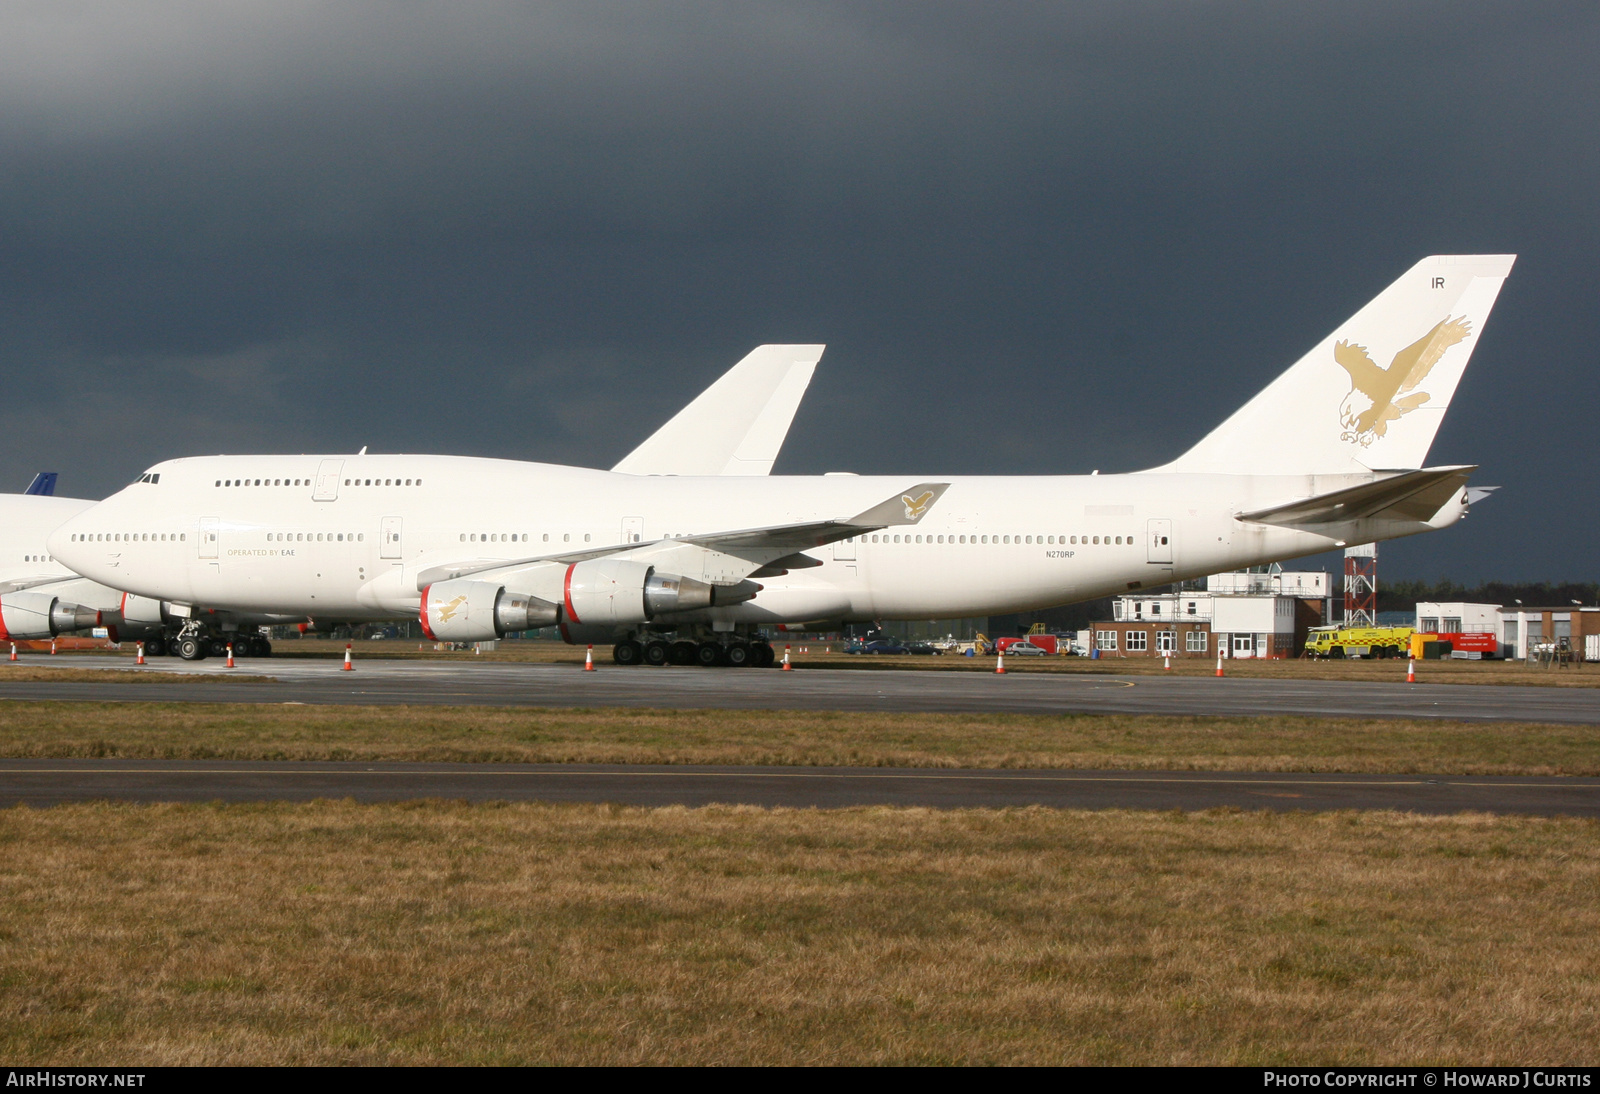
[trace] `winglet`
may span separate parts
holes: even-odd
[[[918,524],[948,488],[950,483],[920,483],[850,519],[847,523],[854,526],[889,527]]]
[[[58,472],[39,472],[24,492],[26,495],[49,496],[53,495],[58,477]]]

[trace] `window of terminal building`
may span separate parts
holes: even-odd
[[[1095,638],[1096,648],[1103,652],[1115,652],[1118,648],[1117,631],[1113,630],[1095,631]]]
[[[1187,633],[1185,643],[1186,652],[1193,653],[1207,653],[1207,632],[1192,630]]]
[[[1147,638],[1148,632],[1142,631],[1127,631],[1126,636],[1126,648],[1128,652],[1144,652],[1147,648]]]

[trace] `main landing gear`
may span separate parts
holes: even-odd
[[[698,641],[686,638],[669,639],[660,637],[651,637],[642,642],[632,638],[614,644],[612,654],[614,662],[622,666],[649,665],[654,666],[677,665],[699,665],[705,667],[769,667],[777,661],[776,654],[767,640],[757,635],[730,635],[725,638],[708,636]]]
[[[258,633],[209,633],[192,621],[183,627],[176,635],[168,637],[157,636],[146,641],[146,656],[159,656],[169,652],[187,661],[197,661],[210,656],[222,657],[227,655],[229,645],[233,645],[233,653],[236,658],[249,657],[270,657],[272,650],[270,642]],[[160,653],[156,652],[159,643]]]

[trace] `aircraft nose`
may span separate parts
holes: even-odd
[[[69,520],[46,537],[47,548],[53,557],[78,573],[88,576],[88,570],[93,567],[93,557],[88,540],[89,521],[85,518],[92,509]]]

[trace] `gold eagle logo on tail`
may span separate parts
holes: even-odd
[[[439,621],[443,623],[449,623],[467,601],[466,595],[461,595],[444,604],[437,607]]]
[[[1369,355],[1366,348],[1348,341],[1338,342],[1333,349],[1334,359],[1351,375],[1352,389],[1340,406],[1341,439],[1368,447],[1375,439],[1385,436],[1390,423],[1429,401],[1430,395],[1424,391],[1406,395],[1425,379],[1449,348],[1465,339],[1471,332],[1470,323],[1464,318],[1446,317],[1420,339],[1396,353],[1388,369],[1379,368]]]
[[[908,495],[902,495],[901,500],[904,504],[906,520],[916,520],[924,514],[935,497],[935,491],[928,490],[914,498]]]

